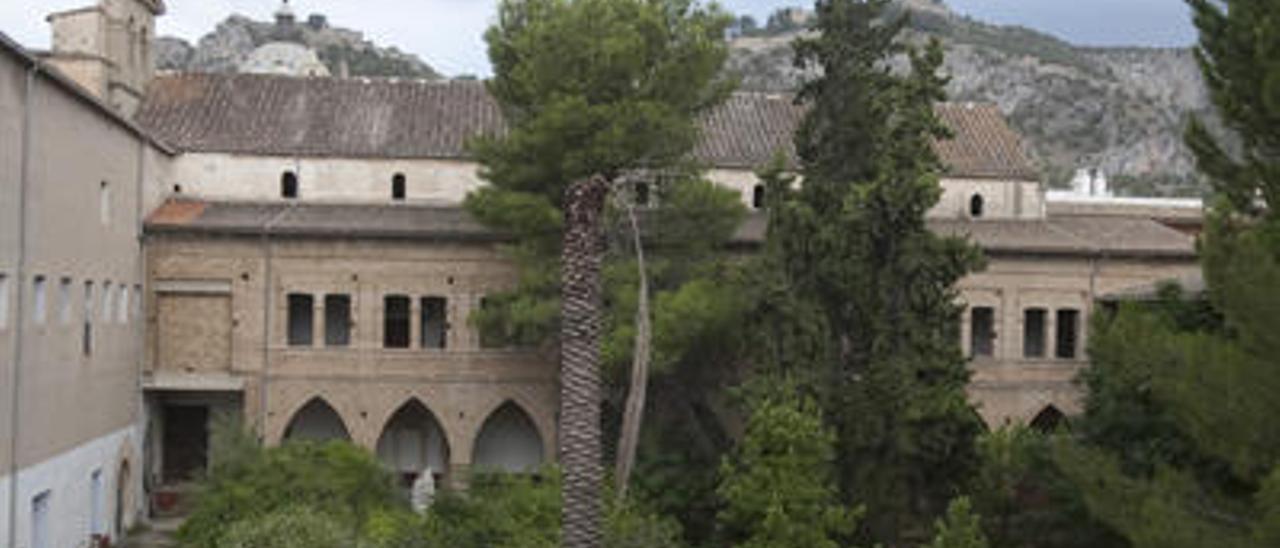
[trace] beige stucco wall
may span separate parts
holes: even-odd
[[[182,155],[174,163],[166,186],[171,192],[179,190],[185,195],[210,198],[242,200],[281,200],[281,174],[290,170],[298,175],[300,199],[305,201],[359,203],[391,203],[392,177],[399,172],[406,176],[407,203],[460,203],[469,191],[483,184],[478,175],[476,163],[450,160],[395,160],[379,159],[254,156],[213,153],[191,153]]]
[[[504,402],[512,401],[526,412],[539,431],[547,460],[554,457],[557,390],[555,361],[530,351],[481,348],[476,333],[466,320],[484,295],[514,285],[514,271],[491,244],[399,242],[367,240],[287,240],[270,244],[270,289],[264,287],[268,251],[260,240],[168,236],[150,236],[148,243],[149,274],[154,288],[181,287],[182,282],[226,286],[231,316],[205,315],[198,321],[231,322],[230,357],[223,371],[246,381],[244,411],[250,425],[265,419],[265,436],[269,443],[278,443],[295,412],[313,398],[320,397],[338,412],[354,441],[373,450],[390,415],[413,398],[421,401],[436,417],[447,437],[454,469],[470,465],[474,441],[485,419]],[[406,349],[383,349],[383,297],[394,293],[413,297],[411,320],[412,346]],[[448,330],[446,349],[423,349],[418,342],[419,297],[440,295],[448,299]],[[354,323],[350,347],[324,347],[324,295],[350,295]],[[314,295],[313,344],[307,348],[287,345],[287,294],[298,293]],[[147,371],[181,371],[179,365],[153,359],[166,354],[153,352]],[[153,295],[148,321],[162,321],[154,304],[165,297]],[[267,372],[263,371],[264,320],[272,326],[266,338]],[[270,320],[263,317],[263,290],[270,292]],[[150,346],[160,345],[152,329]],[[165,341],[179,346],[189,341]],[[262,391],[266,387],[265,414]]]
[[[6,322],[0,328],[0,438],[6,440],[0,462],[7,504],[9,486],[16,485],[16,523],[0,517],[0,538],[23,545],[28,542],[32,497],[48,490],[53,498],[51,544],[71,546],[88,538],[88,509],[90,473],[98,471],[102,480],[102,520],[114,520],[116,488],[125,493],[124,527],[135,521],[142,481],[119,473],[123,465],[138,471],[141,414],[138,378],[142,355],[142,315],[135,312],[143,277],[139,231],[141,216],[139,182],[146,180],[142,158],[150,146],[121,121],[71,87],[43,74],[35,78],[31,94],[26,94],[28,60],[7,50],[0,52],[0,275],[5,277]],[[90,310],[92,350],[87,356],[82,349],[85,313],[84,282],[95,286]],[[102,287],[111,282],[111,315],[104,314]],[[43,299],[36,299],[34,278],[44,277]],[[43,300],[43,321],[35,320],[36,301]],[[23,138],[24,120],[30,117],[30,134]],[[110,523],[98,523],[99,530],[115,531]],[[165,163],[164,154],[156,153],[155,163]],[[21,245],[22,225],[26,230],[25,246]],[[19,196],[25,179],[26,196]],[[16,468],[17,482],[10,474]]]
[[[1026,423],[1049,404],[1068,414],[1080,411],[1081,393],[1071,381],[1087,363],[1085,347],[1089,334],[1090,318],[1097,297],[1112,291],[1165,279],[1176,278],[1195,272],[1199,267],[1193,259],[1163,259],[1018,256],[992,255],[984,271],[967,276],[958,285],[963,302],[969,306],[992,307],[995,312],[995,353],[991,358],[978,358],[971,362],[974,374],[969,391],[989,425],[997,426],[1007,421]],[[1056,343],[1056,310],[1073,309],[1081,312],[1077,359],[1066,360],[1053,357]],[[1023,358],[1024,311],[1031,308],[1047,309],[1045,347],[1045,358]],[[961,343],[966,356],[970,354],[971,314],[963,314]]]
[[[95,437],[118,430],[137,418],[136,374],[141,355],[141,323],[134,318],[122,323],[116,313],[108,321],[101,318],[102,288],[109,280],[114,288],[128,286],[131,302],[142,279],[138,233],[140,209],[137,202],[141,152],[146,145],[126,128],[45,78],[38,78],[33,98],[31,145],[28,155],[30,177],[26,200],[27,232],[26,275],[21,282],[26,307],[20,406],[21,423],[26,432],[20,434],[19,465],[35,463]],[[15,176],[4,177],[5,204],[16,204],[21,158],[9,147],[21,145],[21,95],[26,75],[6,61],[1,85],[5,115],[3,169]],[[17,296],[18,216],[15,211],[5,211],[0,270],[10,273],[14,302]],[[85,281],[94,281],[94,352],[86,357],[80,349]],[[33,276],[44,275],[46,320],[42,326],[32,323]],[[69,278],[70,316],[62,322],[61,279]],[[77,394],[77,406],[67,406],[61,394]],[[107,220],[101,216],[103,194],[107,194]],[[7,415],[9,404],[0,402],[0,413]],[[10,312],[10,331],[18,319]],[[6,364],[13,347],[5,345]]]
[[[970,218],[970,200],[975,195],[981,196],[984,204],[983,219],[1040,219],[1045,217],[1045,208],[1043,196],[1038,182],[985,179],[943,178],[942,183],[943,192],[938,203],[927,213],[930,218]]]

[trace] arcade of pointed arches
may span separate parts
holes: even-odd
[[[442,413],[443,407],[417,395],[409,395],[380,417],[370,413],[353,414],[324,394],[313,394],[293,406],[284,427],[268,438],[276,444],[296,440],[322,441],[334,439],[354,442],[372,451],[405,488],[409,487],[425,471],[430,470],[437,484],[451,481],[451,472],[461,466],[480,471],[535,472],[543,463],[554,459],[554,430],[549,417],[539,417],[518,397],[505,397],[490,404],[479,418],[467,417],[465,412]],[[366,424],[371,427],[362,430],[357,424]]]

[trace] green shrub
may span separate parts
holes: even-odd
[[[430,508],[425,522],[427,545],[454,548],[534,548],[559,546],[561,515],[560,476],[554,468],[546,468],[538,477],[503,474],[478,474],[472,477],[468,491],[461,493],[444,492]],[[605,546],[609,548],[663,548],[679,546],[680,529],[674,521],[643,512],[636,504],[610,506],[607,513]]]
[[[391,476],[369,452],[345,442],[330,442],[325,444],[293,443],[248,454],[238,454],[232,465],[216,466],[200,486],[195,511],[179,531],[179,539],[184,546],[218,548],[235,525],[243,521],[262,520],[276,512],[283,512],[278,522],[262,523],[243,527],[282,527],[315,514],[328,515],[332,526],[349,532],[352,539],[365,529],[371,516],[387,512],[407,512],[407,505],[394,489]],[[297,507],[309,508],[306,512],[298,511]]]
[[[305,506],[287,506],[259,517],[250,517],[229,525],[216,546],[220,548],[344,548],[352,545],[351,532],[342,530],[333,517]]]

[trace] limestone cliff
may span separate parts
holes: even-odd
[[[380,47],[368,40],[358,31],[329,26],[323,17],[314,16],[286,27],[273,23],[255,21],[241,15],[232,15],[193,45],[179,38],[163,37],[157,41],[157,65],[160,70],[195,72],[234,72],[241,62],[258,47],[266,43],[279,40],[297,42],[314,49],[333,75],[343,74],[343,64],[350,76],[378,76],[435,79],[441,78],[440,74],[416,56],[391,48]]]
[[[1153,195],[1196,194],[1202,186],[1196,176],[1190,153],[1181,140],[1188,114],[1209,115],[1209,99],[1192,54],[1188,49],[1083,48],[1025,28],[989,25],[951,12],[937,0],[908,0],[913,16],[910,33],[914,41],[935,36],[943,41],[947,51],[946,70],[952,78],[949,90],[952,100],[995,102],[1025,137],[1048,183],[1064,186],[1074,168],[1098,166],[1114,177],[1123,193]],[[799,34],[794,30],[775,32],[759,29],[743,33],[732,41],[731,68],[742,75],[744,88],[781,91],[793,89],[800,77],[791,66],[790,42]]]

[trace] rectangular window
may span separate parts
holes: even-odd
[[[36,275],[33,280],[33,320],[35,324],[39,325],[44,323],[46,318],[46,278],[42,275]]]
[[[100,185],[100,219],[102,224],[109,224],[111,211],[111,191],[109,183],[106,181],[102,181]]]
[[[384,348],[410,348],[410,320],[411,316],[410,309],[411,301],[409,297],[401,295],[389,295],[384,298]]]
[[[110,323],[112,317],[111,313],[112,309],[113,285],[111,281],[104,281],[101,294],[101,318],[104,324]]]
[[[344,347],[350,345],[351,317],[351,299],[349,295],[339,294],[325,295],[324,305],[325,311],[325,345],[333,347]]]
[[[1024,329],[1023,352],[1025,358],[1044,358],[1046,349],[1046,325],[1047,313],[1046,309],[1032,308],[1024,311]]]
[[[140,319],[143,317],[144,307],[144,296],[141,284],[134,284],[134,303],[133,312],[135,319]]]
[[[46,490],[33,498],[31,504],[31,539],[30,547],[35,548],[52,548],[50,537],[50,512],[51,492]]]
[[[92,472],[90,479],[89,512],[89,531],[91,535],[100,535],[104,533],[102,510],[103,488],[102,473],[101,469],[97,469]]]
[[[1056,342],[1056,357],[1062,359],[1073,359],[1077,357],[1079,341],[1079,327],[1080,314],[1078,310],[1072,309],[1061,309],[1057,311]]]
[[[7,327],[10,306],[9,299],[10,292],[9,288],[8,277],[6,274],[0,274],[0,328]]]
[[[448,325],[447,320],[447,300],[442,297],[423,297],[420,302],[420,336],[422,348],[444,349],[446,346]]]
[[[92,327],[94,295],[93,281],[84,282],[83,318],[82,339],[82,351],[85,356],[92,355]]]
[[[287,317],[288,326],[287,341],[288,346],[311,346],[313,339],[313,317],[314,311],[313,296],[306,294],[288,294],[287,299],[288,304]]]
[[[990,357],[994,356],[995,341],[996,335],[994,327],[995,323],[994,309],[989,307],[976,307],[971,310],[971,357]]]
[[[120,284],[118,289],[119,293],[117,301],[117,306],[116,310],[117,314],[117,321],[122,324],[128,323],[128,317],[130,308],[129,303],[130,294],[129,293],[129,287],[125,284]]]
[[[71,321],[73,301],[72,294],[72,279],[68,277],[64,277],[60,279],[59,288],[59,322],[63,325],[69,325]]]

